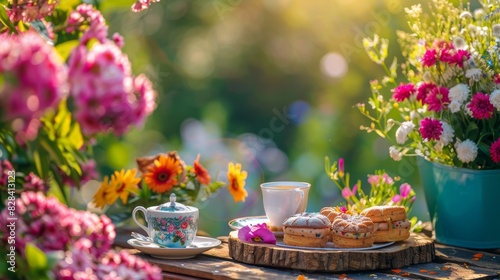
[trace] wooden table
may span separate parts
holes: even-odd
[[[191,259],[179,260],[163,260],[154,258],[133,249],[128,249],[134,254],[153,264],[158,265],[164,272],[164,279],[242,279],[246,280],[259,279],[296,279],[299,275],[303,275],[309,279],[431,279],[499,279],[500,273],[500,250],[469,250],[435,243],[435,258],[432,262],[393,269],[335,273],[315,272],[259,266],[237,262],[229,257],[228,242],[228,236],[217,238],[223,241],[221,245]],[[124,239],[117,238],[117,244],[124,247],[130,235],[123,235]]]

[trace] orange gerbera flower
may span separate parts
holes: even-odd
[[[235,202],[242,201],[244,202],[248,194],[244,187],[245,185],[245,181],[247,177],[247,172],[241,170],[241,164],[236,164],[230,162],[228,166],[227,176],[228,184],[228,189],[235,201]]]
[[[207,170],[199,163],[200,155],[199,153],[193,165],[193,170],[196,175],[199,182],[206,185],[209,185],[211,180],[211,177]]]
[[[178,184],[178,176],[182,171],[182,167],[180,162],[175,157],[171,157],[164,155],[160,155],[157,160],[155,160],[153,165],[148,168],[148,172],[144,176],[144,178],[146,183],[150,189],[159,193],[163,193],[169,191],[174,186]]]

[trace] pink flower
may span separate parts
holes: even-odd
[[[437,51],[434,49],[427,49],[422,58],[421,59],[422,65],[426,67],[429,67],[434,66],[437,60]]]
[[[9,179],[10,174],[8,173],[15,171],[13,168],[12,164],[8,160],[4,160],[0,159],[0,186],[7,186]]]
[[[499,83],[500,85],[500,75],[498,72],[496,75],[495,73],[494,79],[494,83],[498,85]]]
[[[358,186],[359,185],[355,184],[352,191],[351,190],[348,186],[343,189],[342,192],[342,196],[346,199],[347,199],[351,196],[355,195],[355,194],[357,190]]]
[[[403,198],[407,198],[409,195],[412,189],[411,185],[410,185],[407,183],[403,183],[400,187],[400,193]]]
[[[405,84],[401,83],[400,85],[396,87],[393,91],[393,96],[392,96],[396,101],[401,102],[407,99],[416,92],[415,86],[411,83]]]
[[[81,211],[70,208],[62,204],[55,197],[46,197],[40,192],[28,192],[21,193],[21,197],[16,200],[16,205],[15,214],[17,218],[16,228],[17,232],[15,245],[16,249],[20,254],[24,254],[25,246],[28,241],[32,243],[45,252],[65,250],[79,240],[83,238],[90,240],[93,245],[89,250],[92,255],[98,258],[105,252],[109,250],[115,237],[114,225],[108,217],[104,215],[99,216],[95,214],[85,211]],[[0,240],[0,246],[7,246],[8,228],[0,228],[0,236],[4,236]],[[7,207],[0,214],[0,224],[6,224],[10,216]]]
[[[490,150],[490,155],[493,161],[498,164],[499,162],[500,164],[500,138],[499,138],[494,142],[493,142],[491,146],[489,152]]]
[[[254,225],[248,225],[241,228],[238,232],[238,237],[241,241],[246,242],[264,243],[271,244],[276,244],[276,239],[274,235],[267,227],[265,223]]]
[[[439,140],[443,131],[442,125],[440,121],[435,119],[428,118],[424,118],[420,123],[420,127],[419,130],[421,134],[423,139],[430,140]]]
[[[417,92],[417,100],[422,101],[420,102],[425,103],[425,100],[426,98],[433,89],[437,87],[435,84],[429,83],[423,83],[418,87]]]
[[[339,158],[338,165],[339,163],[339,177],[342,178],[343,178],[344,174],[345,174],[344,171],[344,160],[343,158]]]
[[[459,49],[456,53],[453,59],[453,63],[457,65],[461,68],[463,68],[463,63],[469,59],[470,59],[470,54],[468,51]]]
[[[69,60],[71,95],[75,98],[76,108],[75,117],[80,124],[85,135],[92,136],[98,133],[112,132],[117,135],[123,135],[131,125],[141,125],[145,119],[154,109],[156,94],[152,88],[151,83],[146,77],[141,75],[134,79],[132,76],[130,63],[128,59],[115,44],[109,41],[104,44],[96,44],[90,51],[84,46],[80,46],[74,49]]]
[[[472,98],[470,103],[466,105],[471,111],[472,112],[472,116],[476,119],[488,119],[492,117],[495,109],[493,105],[491,104],[490,100],[489,95],[479,92],[475,94],[474,94]]]
[[[43,180],[36,175],[32,172],[31,172],[23,179],[25,180],[25,184],[23,186],[23,191],[46,192],[48,188]]]
[[[181,228],[184,229],[188,228],[188,223],[186,222],[182,222],[181,224]]]
[[[26,32],[19,35],[12,35],[5,33],[0,34],[0,76],[4,76],[3,84],[0,90],[0,110],[7,121],[12,122],[12,127],[16,135],[16,139],[22,143],[36,138],[40,124],[39,118],[47,111],[56,107],[67,92],[66,80],[67,70],[52,46],[48,44],[36,32]]]
[[[80,30],[85,27],[84,33],[80,39],[81,44],[85,45],[92,39],[97,39],[100,43],[104,43],[108,34],[108,27],[106,24],[105,20],[100,11],[96,9],[93,5],[89,4],[80,4],[76,9],[72,11],[68,18],[66,32],[71,33],[75,31]]]
[[[395,203],[399,203],[402,199],[402,196],[398,194],[395,194],[392,198],[391,200]]]
[[[112,35],[112,39],[115,44],[120,48],[122,48],[124,45],[124,39],[119,33],[115,33]]]
[[[344,206],[342,206],[338,209],[343,213],[347,213],[348,209]]]
[[[374,185],[379,183],[380,177],[379,175],[369,175],[367,180],[369,184]]]
[[[36,1],[10,1],[11,5],[12,5],[10,9],[7,9],[7,13],[11,21],[15,22],[22,21],[26,22],[30,22],[34,20],[39,20],[43,19],[46,15],[51,15],[55,8],[59,4],[59,0],[40,0]]]
[[[140,12],[148,8],[151,4],[155,2],[159,2],[161,0],[136,0],[136,2],[132,5],[131,10],[134,12]]]
[[[428,94],[425,99],[425,103],[428,104],[429,110],[432,111],[439,112],[443,110],[450,101],[449,98],[449,90],[445,87],[433,87]]]

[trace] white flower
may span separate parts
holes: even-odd
[[[418,18],[422,12],[422,9],[420,4],[416,4],[418,5],[414,5],[409,9],[410,8],[405,8],[405,12],[407,13],[409,17]]]
[[[389,153],[391,158],[396,161],[400,161],[401,160],[403,155],[402,154],[395,146],[391,146],[389,149]]]
[[[445,146],[452,142],[453,142],[454,132],[454,130],[447,122],[441,121],[443,131],[438,142]]]
[[[457,84],[449,90],[449,99],[452,101],[457,101],[460,103],[462,103],[467,100],[468,96],[469,96],[470,90],[469,86],[465,84]]]
[[[465,103],[464,109],[467,115],[471,117],[473,117],[473,114],[471,110],[468,105],[470,104],[470,102],[466,104]]]
[[[419,115],[415,110],[411,110],[413,111],[410,111],[410,119],[413,120],[419,117]]]
[[[500,110],[500,90],[497,89],[492,92],[490,96],[490,103],[498,110]]]
[[[466,47],[466,43],[465,41],[462,37],[458,36],[453,39],[453,44],[456,48],[460,49],[464,49]]]
[[[472,18],[472,14],[470,12],[466,11],[465,11],[461,13],[459,17],[462,18]]]
[[[500,24],[496,24],[492,26],[492,32],[493,36],[498,37],[496,38],[500,38]]]
[[[415,125],[410,121],[405,121],[407,122],[403,122],[400,127],[396,130],[396,140],[398,144],[404,144],[406,141],[410,132],[412,132],[415,127]]]
[[[467,69],[465,76],[467,76],[465,77],[471,79],[478,82],[481,77],[482,73],[481,69],[477,68]]]
[[[468,163],[474,161],[476,158],[478,154],[478,148],[476,144],[472,141],[468,139],[462,142],[458,142],[455,144],[455,148],[457,153],[457,156],[460,161],[464,163]]]
[[[449,105],[448,107],[452,113],[456,113],[460,111],[461,109],[462,104],[460,102],[456,101],[452,101]]]
[[[486,15],[486,14],[485,10],[481,9],[476,9],[474,12],[474,18],[478,20],[483,19]]]

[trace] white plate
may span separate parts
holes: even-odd
[[[327,242],[326,247],[317,248],[313,247],[309,247],[295,246],[287,245],[282,242],[277,242],[276,245],[280,247],[290,248],[297,249],[316,250],[321,251],[359,251],[372,250],[381,248],[389,246],[395,243],[395,242],[378,243],[374,243],[373,246],[369,247],[357,248],[341,248],[335,247],[335,245],[331,242]]]
[[[235,230],[238,230],[243,227],[249,225],[254,225],[258,224],[265,223],[267,224],[269,221],[266,216],[249,216],[251,217],[246,217],[238,218],[231,220],[228,223],[229,227]],[[275,236],[277,237],[281,237],[283,236],[283,232],[281,231],[272,231]]]
[[[149,243],[140,241],[134,238],[128,240],[127,243],[136,249],[142,252],[150,255],[157,258],[164,259],[186,259],[191,258],[212,248],[216,247],[221,244],[220,240],[208,237],[196,236],[192,243],[189,247],[185,248],[163,248],[158,245],[154,243]]]

